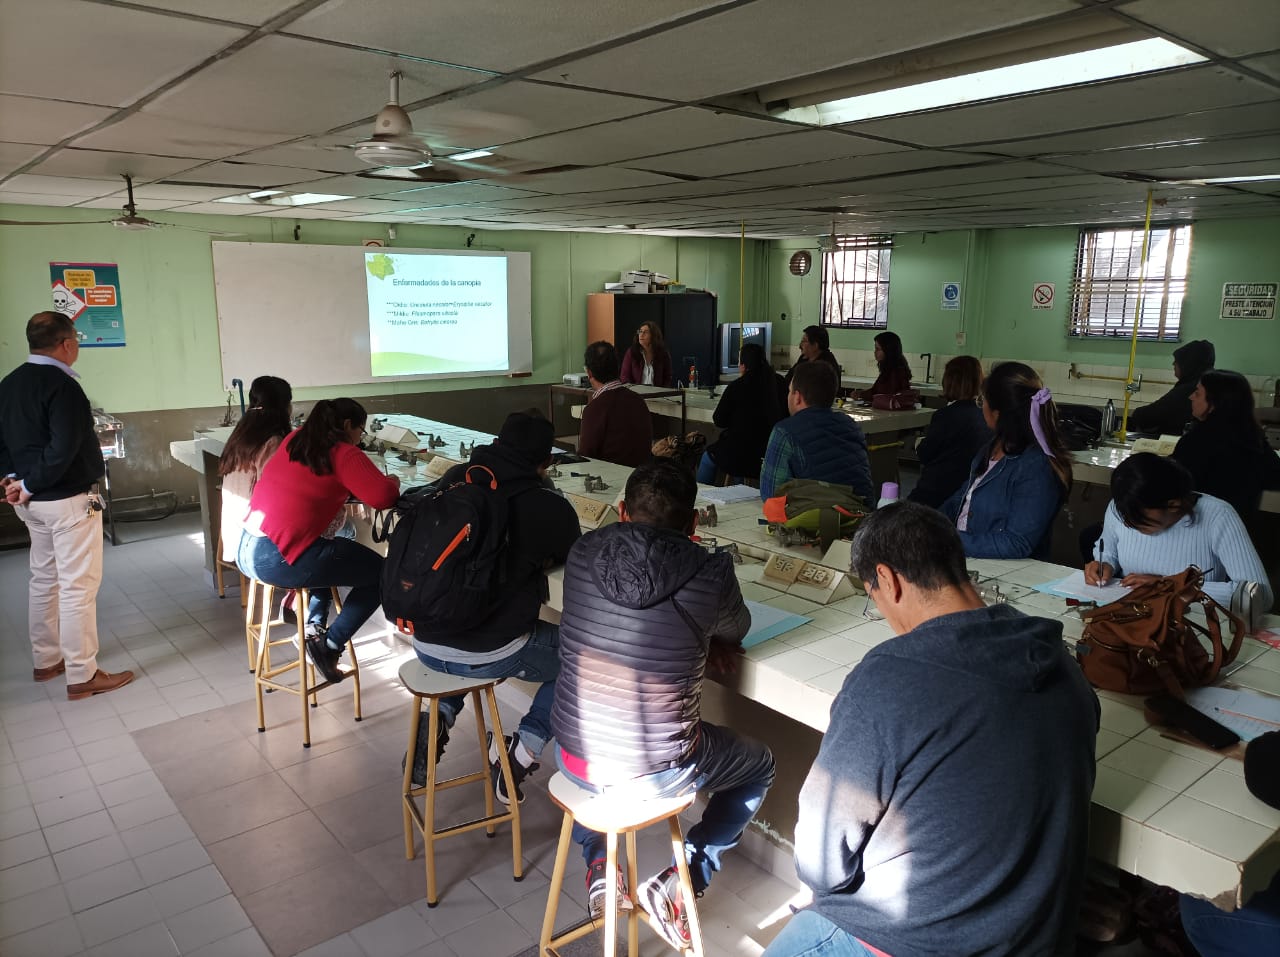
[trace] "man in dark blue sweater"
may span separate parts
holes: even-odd
[[[133,672],[108,673],[97,668],[96,599],[102,575],[102,515],[95,485],[105,472],[90,405],[71,368],[79,354],[79,341],[71,319],[57,312],[41,312],[29,319],[26,333],[30,354],[26,362],[0,381],[0,468],[6,501],[14,506],[31,537],[28,621],[34,661],[33,679],[41,683],[66,673],[68,699],[77,700],[120,687],[133,680]]]
[[[832,706],[829,727],[801,793],[795,837],[796,871],[814,893],[813,906],[797,915],[766,951],[766,957],[819,953],[836,957],[925,954],[972,955],[1074,955],[1074,925],[1083,887],[1099,708],[1096,696],[1063,645],[1061,623],[1023,615],[1003,604],[986,608],[966,576],[964,552],[955,529],[936,511],[914,503],[898,503],[866,517],[853,540],[851,566],[897,636],[877,646],[850,673]]]

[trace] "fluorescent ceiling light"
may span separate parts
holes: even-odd
[[[1160,38],[1155,38],[1069,54],[881,91],[817,104],[818,124],[827,126],[1069,86],[1205,62],[1207,58]],[[813,122],[811,108],[802,107],[782,113],[782,118]]]
[[[222,203],[260,205],[288,207],[308,205],[352,199],[352,196],[335,194],[303,193],[291,194],[278,190],[261,190],[251,193],[221,198],[214,201]]]
[[[441,157],[441,159],[459,161],[465,161],[477,159],[494,155],[491,150],[483,149],[477,149],[470,151]]]
[[[1275,174],[1249,175],[1208,178],[1188,181],[1189,182],[1207,184],[1223,184],[1257,182],[1272,181],[1280,180],[1280,173]]]

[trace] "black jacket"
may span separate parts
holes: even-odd
[[[1129,416],[1129,428],[1134,431],[1174,435],[1181,435],[1192,420],[1190,397],[1195,389],[1201,374],[1214,366],[1216,355],[1214,347],[1208,340],[1192,340],[1172,352],[1180,374],[1175,385],[1163,396],[1146,406],[1135,409]]]
[[[1257,513],[1263,489],[1280,489],[1280,457],[1257,435],[1232,435],[1216,427],[1211,414],[1207,420],[1197,422],[1178,442],[1171,457],[1188,468],[1193,477],[1195,490],[1227,501],[1244,520]]]
[[[842,368],[831,350],[827,349],[821,351],[818,357],[812,361],[825,362],[835,371],[837,392],[839,392],[841,385]],[[801,355],[788,371],[784,381],[784,392],[789,389],[796,366],[809,360]]]
[[[737,645],[749,630],[750,622],[729,555],[710,553],[679,533],[627,521],[584,535],[571,550],[564,574],[564,605],[560,627],[560,670],[552,711],[552,728],[562,749],[586,762],[592,783],[608,783],[668,769],[684,762],[695,745],[700,714],[701,688],[710,640]]]
[[[27,362],[0,381],[0,475],[17,474],[37,501],[61,500],[85,492],[105,474],[105,467],[88,398],[76,380],[59,367]]]
[[[425,642],[477,652],[493,650],[530,631],[538,619],[541,605],[547,597],[546,572],[549,568],[562,564],[581,532],[577,514],[567,500],[551,488],[540,484],[515,495],[508,504],[509,542],[507,549],[507,584],[504,598],[483,623],[467,632],[433,631],[430,622],[414,622],[415,636]],[[519,453],[497,444],[475,448],[470,464],[482,465],[492,470],[501,488],[505,483],[539,481],[536,471]],[[448,471],[441,480],[442,485],[464,480],[465,466],[459,465]]]
[[[729,475],[757,478],[773,425],[787,416],[786,388],[781,377],[768,368],[761,367],[729,383],[720,399],[713,416],[713,422],[723,430],[719,438],[707,450],[718,467]]]
[[[938,508],[968,479],[971,462],[981,449],[991,442],[993,435],[986,425],[981,409],[972,401],[956,401],[934,413],[925,436],[916,449],[922,470],[920,479],[908,500]]]

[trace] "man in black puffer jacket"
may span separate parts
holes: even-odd
[[[584,536],[571,548],[564,574],[564,604],[560,630],[560,672],[551,713],[560,769],[579,785],[597,792],[619,787],[635,797],[670,797],[698,790],[713,792],[701,821],[687,831],[685,847],[695,892],[701,897],[725,851],[735,846],[773,781],[774,759],[766,746],[700,720],[701,687],[706,666],[729,671],[751,623],[728,554],[713,554],[689,540],[696,521],[696,485],[691,475],[667,461],[637,467],[627,482],[620,522]],[[673,866],[646,882],[640,892],[674,947],[689,947],[689,932]],[[594,917],[603,909],[606,880],[622,880],[606,873],[604,836],[579,827],[574,831],[586,860],[589,904]]]

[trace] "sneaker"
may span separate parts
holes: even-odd
[[[640,892],[643,905],[654,920],[664,939],[676,950],[689,949],[692,945],[686,910],[679,882],[679,874],[676,866],[671,866],[643,883]]]
[[[586,883],[588,899],[588,908],[590,919],[596,921],[603,918],[607,895],[606,859],[598,859],[591,864],[586,873]],[[615,867],[618,896],[618,911],[629,912],[635,908],[631,899],[621,870]]]
[[[429,735],[429,714],[424,712],[419,716],[419,727],[411,780],[411,785],[416,788],[425,787],[427,776],[427,743]],[[436,762],[439,763],[449,739],[449,727],[441,717],[437,737]],[[407,752],[401,763],[401,769],[403,773],[407,759]]]
[[[515,756],[520,734],[517,732],[510,736],[503,736],[511,769],[517,802],[523,802],[524,798],[520,785],[525,778],[541,766],[534,760],[525,766]],[[503,777],[498,751],[495,744],[492,732],[488,732],[488,749],[491,771],[491,777],[496,796],[502,804],[510,806],[510,798],[505,789],[506,783]]]
[[[305,642],[308,655],[325,680],[331,683],[339,683],[346,677],[346,673],[337,667],[342,651],[331,649],[323,635],[307,638]]]
[[[305,636],[308,638],[324,637],[327,633],[327,628],[326,624],[316,621],[308,621],[305,626]],[[296,614],[293,621],[296,625]]]

